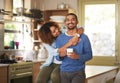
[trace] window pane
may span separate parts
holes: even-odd
[[[21,23],[16,23],[18,22],[14,23],[15,22],[11,23],[13,22],[9,22],[4,24],[5,29],[4,38],[4,46],[7,47],[5,46],[10,47],[10,45],[11,41],[18,42],[19,42],[19,49],[28,49],[26,50],[31,49],[32,49],[33,44],[32,39],[32,35],[31,37],[32,33],[30,26],[31,28],[31,24],[27,23],[26,24],[24,23],[25,24]],[[11,48],[13,49],[17,49],[15,45],[15,48]]]
[[[95,4],[91,5],[85,5],[85,32],[89,37],[92,45],[93,51],[93,55],[96,56],[115,56],[115,4]]]
[[[16,8],[20,8],[24,6],[23,4],[23,0],[13,0],[13,12],[16,13]]]

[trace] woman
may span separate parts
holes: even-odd
[[[59,52],[63,52],[63,53],[67,51],[61,51],[72,45],[74,45],[78,42],[78,38],[76,34],[67,44],[62,47],[58,49],[56,49],[55,41],[56,39],[61,33],[59,26],[56,22],[48,22],[44,24],[39,30],[39,36],[41,40],[42,44],[46,49],[48,53],[48,57],[46,61],[40,68],[41,69],[38,75],[37,79],[37,83],[48,83],[49,79],[50,81],[51,79],[52,83],[60,83],[60,76],[59,72],[60,72],[59,68],[61,63],[61,61],[56,60],[55,56],[59,55],[58,54],[58,50]]]

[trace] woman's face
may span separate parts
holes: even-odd
[[[60,35],[60,33],[59,28],[54,27],[56,26],[51,26],[50,29],[53,36],[56,37]]]

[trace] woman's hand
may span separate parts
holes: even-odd
[[[78,28],[77,29],[77,33],[81,35],[83,32],[84,34],[84,28],[82,27]]]
[[[58,51],[61,57],[67,56],[66,55],[66,47],[62,46],[64,47],[59,48]]]
[[[80,39],[76,34],[74,37],[70,39],[68,43],[72,44],[71,45],[71,46],[75,46],[80,40]]]
[[[83,27],[77,28],[77,33],[73,35],[75,36],[68,41],[71,42],[71,47],[73,44],[73,46],[77,44],[80,40],[79,36],[77,35],[81,35],[84,31],[84,28]]]

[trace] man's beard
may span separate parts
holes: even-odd
[[[77,27],[72,25],[75,25],[73,23],[69,23],[67,28],[69,29],[67,30],[72,30],[76,28]]]
[[[69,28],[68,26],[68,30],[72,30],[76,28],[76,27]]]

